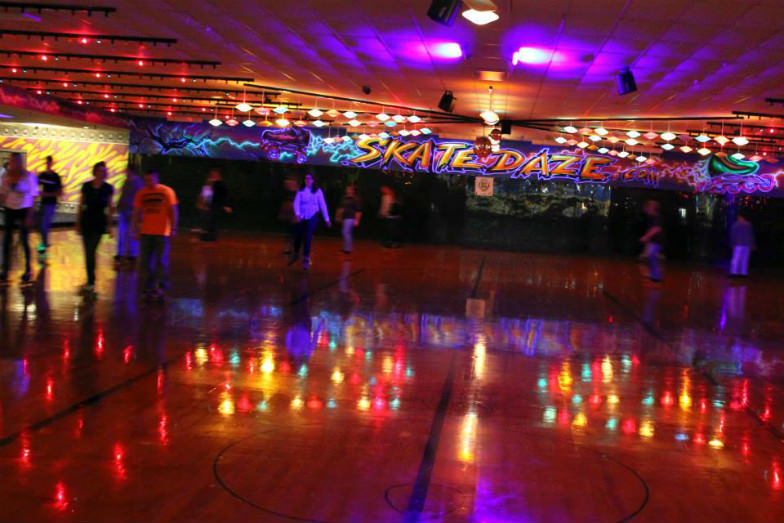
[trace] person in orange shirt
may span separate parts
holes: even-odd
[[[136,193],[133,209],[133,222],[137,237],[140,237],[141,268],[143,272],[145,297],[161,299],[168,284],[170,238],[176,235],[178,220],[178,202],[175,192],[169,187],[159,183],[158,171],[152,170],[144,175],[144,187]]]

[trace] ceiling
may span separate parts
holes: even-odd
[[[116,0],[97,3],[118,9],[109,15],[50,11],[0,13],[0,29],[31,31],[72,32],[87,36],[88,40],[8,36],[0,37],[0,77],[10,84],[96,105],[180,119],[213,117],[216,99],[226,99],[223,89],[235,90],[229,96],[241,99],[244,82],[182,80],[189,75],[240,77],[265,85],[435,110],[443,91],[454,91],[457,113],[473,117],[488,107],[489,82],[479,79],[479,70],[503,71],[506,80],[495,83],[495,109],[503,119],[578,119],[633,117],[724,116],[736,111],[784,113],[764,100],[784,94],[784,1],[768,0],[496,0],[501,20],[478,27],[458,16],[452,28],[438,24],[425,16],[430,0],[396,0],[391,2],[344,0],[259,0],[236,2],[169,0]],[[282,93],[271,99],[331,109],[379,112],[375,106],[317,100],[312,97]],[[175,45],[96,40],[88,36],[97,34],[175,38]],[[115,55],[134,59],[117,63],[77,58],[42,61],[40,53]],[[616,73],[626,65],[632,69],[639,91],[623,96],[616,94]],[[482,131],[480,125],[435,123],[429,125],[450,136],[473,136]],[[137,58],[161,57],[221,62],[219,66],[137,63]],[[703,128],[703,122],[676,124],[638,122],[616,126],[681,130]],[[95,75],[96,70],[171,75],[163,78]],[[511,64],[512,53],[520,47],[529,47],[529,63]],[[23,70],[26,66],[88,69],[87,73]],[[515,127],[513,137],[530,136],[533,130]],[[31,56],[3,55],[8,50],[35,52]],[[215,92],[185,91],[185,87],[211,88]],[[247,97],[260,99],[261,93],[249,88]],[[164,88],[110,86],[121,83]],[[456,58],[454,43],[459,44],[463,54]],[[182,102],[183,95],[204,98]],[[371,87],[370,96],[362,92],[364,85]],[[762,125],[775,124],[775,120],[763,119]]]

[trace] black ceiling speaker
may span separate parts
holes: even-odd
[[[512,124],[509,122],[505,121],[501,121],[501,134],[505,134],[506,135],[511,134]]]
[[[427,13],[428,17],[438,23],[448,26],[453,25],[456,16],[461,7],[462,1],[460,0],[432,0],[431,5]]]
[[[454,109],[455,103],[455,99],[451,91],[445,91],[440,100],[437,107],[443,111],[451,113]]]
[[[617,78],[617,86],[619,95],[625,95],[637,91],[637,87],[635,79],[632,72],[629,67],[625,67],[618,73]]]

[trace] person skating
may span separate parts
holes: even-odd
[[[169,286],[169,262],[170,238],[176,236],[178,221],[178,202],[175,192],[169,187],[159,183],[158,171],[151,170],[144,174],[144,187],[136,193],[133,209],[133,221],[136,233],[140,240],[141,267],[143,272],[144,295],[146,299],[162,299],[165,291]]]
[[[362,214],[360,201],[356,193],[356,187],[353,185],[348,185],[344,196],[337,213],[336,219],[342,222],[343,254],[351,254],[353,247],[353,232],[355,227],[359,226]]]
[[[730,277],[744,277],[748,276],[748,264],[751,251],[756,248],[755,236],[752,225],[748,220],[745,214],[741,212],[738,216],[730,231],[730,242],[732,249],[732,258],[730,266]]]
[[[133,224],[133,208],[136,194],[143,187],[144,182],[134,167],[129,167],[127,171],[127,176],[122,189],[117,205],[118,218],[117,223],[118,228],[117,249],[115,260],[119,265],[125,263],[130,267],[134,267],[139,251],[139,242],[135,235]]]
[[[34,200],[39,194],[37,177],[25,169],[22,154],[14,151],[10,156],[8,165],[0,174],[0,203],[4,210],[3,266],[0,275],[0,283],[7,283],[13,255],[12,250],[14,233],[18,228],[25,259],[25,270],[21,279],[25,284],[31,280],[31,256],[29,242],[29,230],[32,225]]]
[[[659,257],[662,248],[663,232],[659,212],[659,202],[652,200],[648,200],[645,204],[643,209],[646,217],[646,233],[640,238],[640,242],[644,244],[643,258],[647,259],[649,272],[648,275],[649,280],[655,285],[661,284],[662,279],[662,275]]]
[[[60,175],[53,168],[53,156],[46,156],[46,170],[42,172],[38,175],[38,182],[40,186],[39,228],[41,238],[41,242],[37,249],[43,256],[49,247],[49,235],[57,206],[58,199],[62,194],[62,183]]]
[[[310,257],[312,238],[318,222],[318,213],[322,215],[327,227],[331,227],[331,222],[322,190],[315,185],[313,175],[309,173],[305,175],[303,187],[296,194],[294,202],[294,213],[297,224],[294,249],[289,261],[289,265],[293,264],[299,259],[300,249],[303,248],[303,266],[306,270],[310,265]]]
[[[113,186],[106,182],[107,171],[105,162],[95,163],[92,170],[93,180],[83,183],[77,215],[77,231],[82,237],[84,251],[87,280],[86,284],[80,289],[83,294],[93,294],[95,290],[96,274],[96,257],[97,249],[104,234],[112,236],[112,218],[114,214],[113,197],[114,190]]]
[[[204,241],[215,242],[218,238],[218,230],[224,214],[228,214],[232,213],[232,209],[228,204],[229,199],[227,186],[222,178],[221,172],[217,169],[212,169],[204,186],[200,198],[200,207],[206,214],[206,229],[201,238]]]

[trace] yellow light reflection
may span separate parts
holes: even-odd
[[[358,402],[357,406],[359,410],[365,411],[369,409],[371,405],[371,402],[368,397],[364,396],[358,401]]]
[[[559,372],[558,379],[559,388],[563,391],[570,390],[573,383],[573,379],[571,375],[570,370],[569,361],[563,362],[561,371]]]
[[[275,368],[274,358],[270,355],[265,357],[262,363],[261,367],[261,371],[266,374],[269,374],[273,372]]]
[[[572,426],[579,428],[585,427],[587,424],[587,418],[584,413],[578,413],[574,418],[572,422]]]
[[[612,362],[608,354],[602,361],[601,365],[602,375],[602,379],[603,383],[607,383],[611,382],[613,375],[613,367]]]
[[[475,458],[476,430],[477,430],[478,418],[477,414],[473,412],[469,412],[465,417],[462,426],[460,439],[459,460],[468,463],[472,463]]]
[[[385,356],[382,363],[382,371],[384,374],[388,374],[392,373],[394,366],[393,358],[390,356]]]
[[[639,430],[640,437],[649,438],[653,437],[655,432],[654,424],[651,420],[646,420],[641,422]]]
[[[201,366],[208,361],[208,355],[207,351],[203,348],[199,348],[194,351],[195,360],[199,366]]]
[[[331,376],[331,380],[335,383],[342,383],[344,380],[344,375],[339,368],[335,368]]]
[[[294,397],[291,402],[291,408],[297,410],[301,409],[304,405],[304,402],[302,398],[298,395],[298,396]]]
[[[715,437],[709,441],[708,445],[713,448],[716,449],[720,449],[724,447],[724,443],[719,439]]]
[[[615,394],[609,394],[607,397],[607,402],[608,404],[612,404],[614,405],[619,403],[620,401],[619,397]]]
[[[480,338],[474,345],[473,360],[474,370],[474,374],[477,378],[481,379],[484,373],[486,357],[486,347],[484,339]]]
[[[225,394],[224,398],[219,405],[218,410],[221,414],[226,415],[230,415],[234,414],[235,410],[234,402],[228,394]]]

